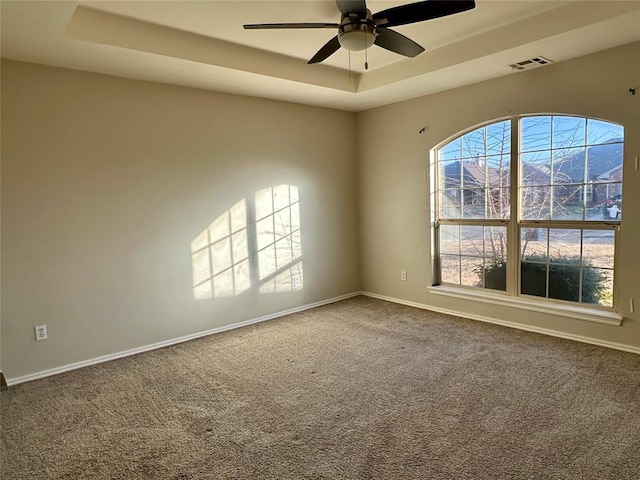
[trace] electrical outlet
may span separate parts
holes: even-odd
[[[405,271],[401,271],[401,281],[407,281],[407,272]]]
[[[36,341],[40,341],[45,340],[48,338],[47,333],[47,329],[46,325],[42,325],[38,326],[34,326]]]

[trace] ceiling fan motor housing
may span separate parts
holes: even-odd
[[[367,49],[373,45],[377,36],[375,24],[373,22],[371,12],[367,9],[366,18],[359,18],[356,14],[346,15],[342,18],[339,29],[338,40],[341,46],[346,49],[353,51],[359,51]]]

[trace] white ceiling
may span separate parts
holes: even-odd
[[[513,73],[509,64],[541,55],[558,62],[640,40],[640,0],[611,1],[477,0],[475,10],[430,21],[393,28],[427,48],[426,52],[411,60],[375,46],[368,50],[369,71],[364,70],[364,52],[351,52],[349,73],[349,53],[343,48],[322,64],[307,65],[307,60],[336,33],[331,30],[243,30],[243,23],[306,22],[339,23],[340,13],[332,0],[259,1],[55,1],[1,0],[1,57],[6,58],[132,78],[357,111]],[[409,1],[369,1],[368,8],[374,13]]]

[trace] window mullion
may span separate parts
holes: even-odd
[[[510,175],[510,209],[509,222],[507,230],[507,275],[506,290],[508,294],[513,296],[518,295],[520,282],[519,275],[519,267],[520,243],[518,229],[518,222],[520,218],[520,178],[519,157],[520,143],[519,124],[518,117],[511,117]]]

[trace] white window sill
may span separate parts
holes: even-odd
[[[492,304],[522,309],[587,321],[616,326],[620,326],[623,320],[622,316],[615,312],[586,306],[570,305],[540,301],[521,297],[514,297],[492,291],[461,288],[439,285],[428,287],[428,291],[433,294]]]

